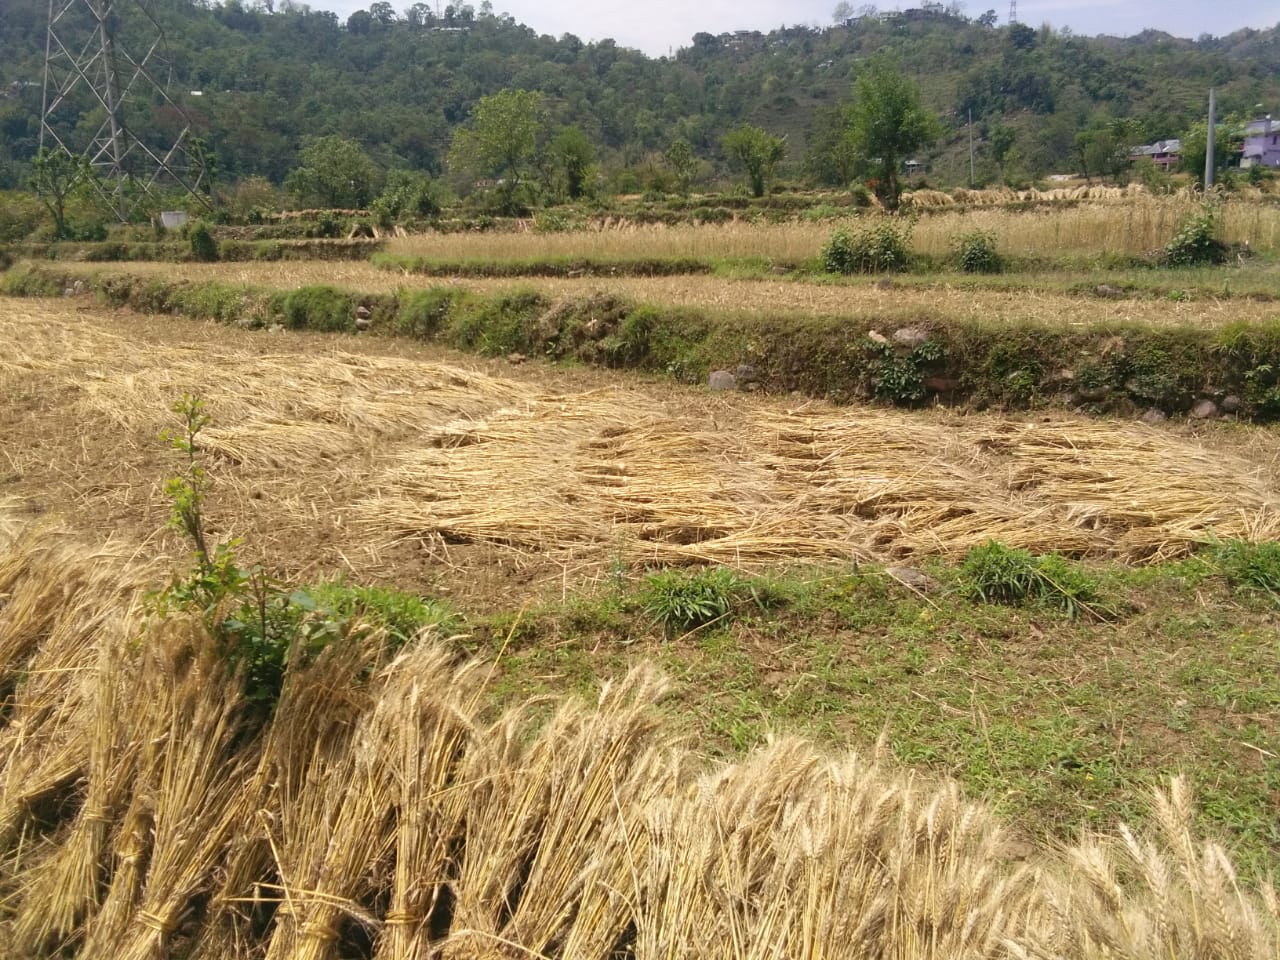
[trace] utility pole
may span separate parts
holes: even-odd
[[[1211,87],[1209,94],[1209,107],[1206,146],[1206,154],[1204,178],[1204,188],[1206,192],[1214,185],[1215,160],[1216,104],[1215,90]]]
[[[974,150],[972,120],[972,111],[970,107],[968,114],[968,128],[969,150],[969,184],[970,188],[974,187],[975,180],[974,165]]]

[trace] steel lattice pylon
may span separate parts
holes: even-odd
[[[164,30],[154,14],[151,0],[49,0],[40,146],[87,158],[98,175],[95,186],[119,219],[128,222],[158,186],[178,185],[207,207],[203,189],[210,173],[202,152],[194,148],[190,121],[183,107],[169,94],[169,67],[163,62]],[[141,137],[131,124],[135,105],[143,100],[164,107],[177,131],[160,140],[156,131]]]

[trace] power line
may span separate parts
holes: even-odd
[[[164,30],[152,11],[152,0],[49,0],[39,146],[86,158],[97,174],[97,189],[120,221],[128,221],[157,188],[177,185],[208,207],[208,202],[201,190],[208,187],[209,170],[201,151],[194,149],[190,120],[180,103],[169,94],[168,68],[162,57],[165,45]],[[154,128],[141,137],[133,124],[137,103],[146,101],[161,108],[177,134],[163,137]]]

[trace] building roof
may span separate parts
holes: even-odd
[[[1180,154],[1182,147],[1181,140],[1176,138],[1156,142],[1152,144],[1135,147],[1130,152],[1130,156],[1153,156],[1163,154]]]

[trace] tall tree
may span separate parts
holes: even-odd
[[[576,126],[570,126],[561,130],[553,139],[550,146],[550,151],[568,198],[572,200],[580,199],[587,193],[594,170],[595,149],[586,135]]]
[[[727,133],[722,140],[723,150],[746,172],[753,197],[763,196],[779,164],[785,156],[786,149],[784,138],[771,135],[759,127],[744,124]]]
[[[28,182],[29,186],[54,219],[55,239],[68,239],[70,235],[67,219],[67,204],[72,197],[89,186],[93,180],[94,172],[87,158],[82,156],[74,157],[59,149],[41,148],[32,161],[32,174]]]
[[[290,172],[285,180],[285,187],[304,204],[327,208],[365,207],[377,193],[379,174],[377,167],[357,141],[335,135],[330,135],[310,141],[299,153],[301,165]]]
[[[472,110],[468,123],[457,130],[450,149],[449,164],[451,169],[467,172],[478,178],[494,177],[502,180],[500,193],[505,211],[515,213],[520,207],[521,187],[528,171],[535,165],[540,149],[540,142],[545,130],[541,93],[521,89],[508,89],[480,99]]]
[[[877,56],[857,77],[848,114],[852,142],[867,169],[875,176],[875,193],[888,209],[897,209],[901,188],[899,171],[903,162],[913,153],[930,145],[940,135],[940,125],[935,115],[922,105],[918,88],[914,81],[904,76],[893,61]]]

